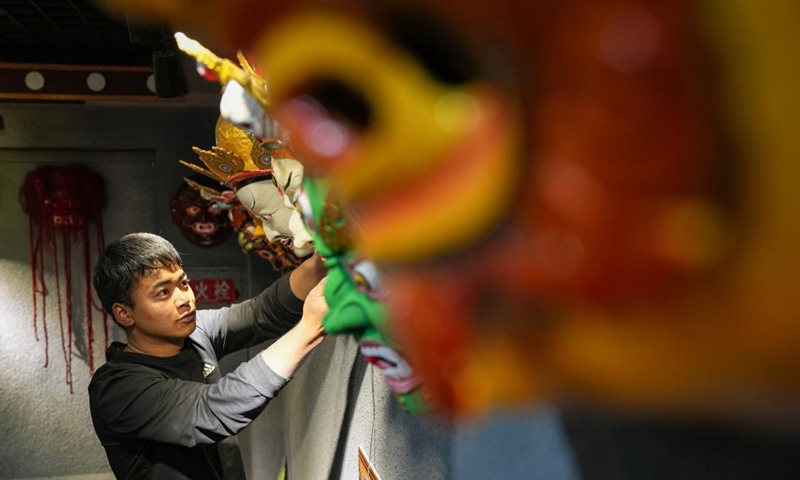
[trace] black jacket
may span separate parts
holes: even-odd
[[[176,356],[163,358],[123,351],[125,344],[115,343],[107,350],[107,363],[98,369],[89,385],[90,409],[95,430],[106,451],[110,466],[118,479],[224,479],[243,478],[240,453],[226,441],[252,422],[288,381],[271,370],[258,355],[223,377],[219,373],[218,359],[227,354],[280,336],[294,325],[302,314],[302,302],[291,293],[287,274],[253,299],[223,309],[197,311],[197,329],[188,338],[182,351]]]

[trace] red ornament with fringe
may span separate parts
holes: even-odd
[[[92,248],[98,257],[104,249],[102,210],[107,202],[104,180],[99,174],[82,165],[65,165],[53,166],[43,165],[27,173],[20,189],[20,200],[24,212],[29,215],[29,228],[32,292],[34,312],[33,319],[35,340],[40,341],[39,326],[40,320],[45,346],[45,368],[49,368],[49,340],[47,318],[47,291],[45,279],[45,269],[49,259],[52,264],[55,280],[62,353],[64,357],[66,369],[65,378],[72,394],[73,390],[72,370],[73,312],[72,252],[76,245],[82,250],[86,309],[86,360],[91,374],[94,374],[94,329],[93,312],[97,309],[102,315],[105,346],[109,344],[108,316],[93,296],[91,282]]]

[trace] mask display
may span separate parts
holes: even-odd
[[[237,190],[237,197],[250,211],[263,216],[280,208],[273,192],[277,191],[286,206],[301,214],[300,222],[288,221],[294,239],[305,237],[298,232],[302,228],[324,260],[328,272],[325,295],[329,308],[322,325],[330,334],[352,334],[357,339],[363,358],[378,368],[403,408],[414,413],[421,414],[429,411],[429,405],[423,398],[419,380],[391,337],[388,329],[385,305],[385,293],[380,286],[380,275],[374,264],[358,256],[353,250],[344,214],[329,194],[328,184],[324,179],[304,177],[303,164],[290,158],[272,158],[272,185],[260,181],[251,183],[246,180]],[[223,95],[221,110],[226,117],[244,130],[263,125],[264,110],[254,96],[242,87],[232,88],[228,85],[226,92],[234,92],[227,97]],[[201,61],[215,60],[207,66],[218,69],[221,82],[224,76],[233,76],[230,71],[236,68],[231,62],[217,58],[200,44],[184,36],[176,36],[180,47]],[[267,237],[280,239],[280,233],[265,228]]]
[[[262,231],[268,243],[278,242],[300,259],[313,253],[314,247],[298,213],[285,198],[285,194],[273,176],[273,168],[279,164],[278,170],[287,177],[280,180],[293,191],[292,178],[302,179],[303,167],[279,139],[261,140],[220,117],[216,129],[216,145],[209,151],[193,148],[208,169],[186,162],[180,162],[194,170],[218,181],[235,192],[240,204],[249,212],[253,220]]]
[[[200,192],[184,181],[175,193],[170,203],[172,221],[179,229],[182,235],[191,243],[199,247],[208,248],[219,246],[230,237],[234,229],[228,219],[227,213],[212,201],[203,197]]]
[[[245,255],[253,253],[268,261],[279,275],[286,273],[301,263],[305,259],[299,257],[291,250],[278,241],[269,241],[260,223],[255,220],[249,210],[242,206],[234,191],[230,190],[218,191],[189,178],[183,180],[204,199],[212,204],[211,208],[226,212],[225,216],[230,225],[237,233],[237,242]]]

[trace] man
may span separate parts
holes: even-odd
[[[126,331],[128,344],[114,342],[107,352],[107,363],[97,370],[89,385],[90,407],[95,430],[106,451],[110,465],[117,478],[168,479],[219,479],[244,478],[240,455],[232,437],[250,424],[287,382],[305,358],[325,338],[321,322],[328,308],[323,296],[325,269],[317,255],[274,283],[258,296],[227,308],[197,311],[193,294],[179,254],[167,240],[149,233],[128,234],[109,245],[95,267],[93,282],[103,306]],[[278,337],[269,347],[225,376],[219,374],[218,359],[227,354]]]

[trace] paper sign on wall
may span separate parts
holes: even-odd
[[[229,278],[207,278],[209,279],[190,280],[190,284],[196,296],[196,301],[198,304],[221,303],[233,303],[238,297],[238,291],[236,290],[234,280]]]
[[[187,274],[191,277],[190,284],[195,295],[198,308],[214,308],[228,306],[240,299],[242,289],[247,291],[242,270],[237,268],[201,267],[188,267]]]

